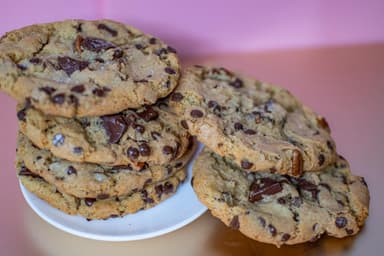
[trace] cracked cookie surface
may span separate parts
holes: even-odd
[[[31,172],[20,162],[17,167],[19,179],[25,188],[54,207],[70,215],[80,215],[88,219],[105,219],[119,217],[153,207],[175,194],[178,187],[186,178],[186,169],[181,169],[165,180],[152,184],[147,185],[139,190],[126,196],[115,197],[110,197],[102,199],[90,198],[78,198],[60,191],[53,185],[47,182],[39,176]]]
[[[40,149],[36,147],[23,135],[19,133],[17,152],[16,156],[19,166],[21,162],[33,173],[43,178],[49,183],[57,187],[60,191],[73,196],[83,198],[97,198],[101,199],[106,197],[127,195],[142,188],[147,185],[161,181],[171,176],[186,165],[192,156],[196,147],[196,143],[192,142],[185,155],[166,164],[162,165],[143,165],[141,170],[134,170],[129,166],[116,166],[112,167],[103,165],[84,163],[78,163],[72,162],[55,157],[49,151]]]
[[[112,165],[129,165],[134,169],[140,169],[144,163],[151,165],[162,165],[180,157],[186,152],[190,139],[189,133],[178,124],[176,116],[160,101],[155,105],[142,107],[137,110],[128,110],[112,115],[97,117],[67,118],[45,115],[40,111],[27,104],[18,106],[18,114],[20,131],[30,139],[39,148],[49,150],[54,156],[75,162],[85,162]]]
[[[29,98],[33,106],[46,114],[68,117],[79,116],[93,116],[106,115],[122,111],[128,108],[137,108],[145,104],[149,105],[155,103],[157,99],[167,96],[177,84],[179,77],[179,65],[175,50],[157,39],[127,25],[108,20],[87,21],[83,20],[66,20],[66,21],[29,26],[9,32],[0,38],[0,88],[16,99],[20,103]]]
[[[239,168],[235,164],[205,148],[196,160],[193,169],[192,185],[200,200],[210,209],[211,213],[222,221],[228,226],[241,232],[251,238],[262,242],[274,244],[278,246],[285,244],[294,244],[317,240],[323,233],[339,238],[356,234],[360,229],[368,215],[369,201],[369,193],[368,188],[363,178],[351,174],[348,164],[341,156],[337,161],[320,172],[305,172],[303,176],[299,178],[286,175],[280,175],[268,172],[255,172],[251,173]]]
[[[170,107],[179,115],[181,125],[208,147],[219,154],[230,158],[240,166],[250,171],[258,171],[268,169],[272,169],[278,173],[299,176],[305,171],[316,171],[336,161],[336,153],[335,144],[330,135],[330,130],[325,119],[302,104],[286,90],[281,88],[233,73],[223,68],[194,66],[185,70],[183,74],[179,85],[169,98]]]

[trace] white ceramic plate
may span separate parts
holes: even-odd
[[[43,219],[57,228],[72,234],[82,237],[99,240],[110,241],[124,241],[139,240],[159,236],[178,229],[188,224],[203,214],[207,208],[199,202],[190,184],[191,178],[192,165],[197,153],[201,150],[202,146],[200,145],[192,160],[188,166],[188,177],[184,183],[179,186],[176,194],[153,208],[145,210],[120,218],[113,218],[106,220],[97,220],[87,221],[84,217],[68,215],[54,208],[30,192],[20,183],[21,190],[27,202],[34,211]]]

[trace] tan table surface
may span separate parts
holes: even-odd
[[[199,219],[179,230],[157,238],[131,242],[100,242],[77,237],[61,231],[49,225],[34,213],[28,206],[21,195],[13,166],[17,128],[15,102],[4,94],[0,94],[0,160],[1,164],[0,185],[0,200],[2,204],[0,214],[0,255],[143,255],[270,255],[384,255],[384,209],[382,195],[384,198],[384,138],[381,133],[384,129],[384,44],[316,49],[304,49],[231,55],[214,56],[194,59],[184,58],[184,65],[194,63],[205,64],[212,63],[224,66],[288,88],[308,105],[327,118],[340,153],[349,161],[355,174],[365,176],[371,192],[371,200],[370,215],[364,228],[357,236],[344,239],[323,238],[317,242],[294,246],[285,246],[280,249],[253,241],[238,233],[227,228],[207,212]]]

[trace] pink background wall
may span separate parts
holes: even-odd
[[[154,1],[144,0],[68,0],[62,1],[40,0],[33,1],[27,0],[1,0],[0,18],[1,16],[0,30],[1,34],[9,30],[36,22],[44,22],[70,18],[82,18],[86,19],[109,18],[129,23],[148,32],[160,37],[179,50],[182,55],[211,54],[224,52],[249,51],[282,48],[313,47],[347,44],[361,44],[384,41],[384,0],[279,0],[193,0],[189,1],[171,0]]]

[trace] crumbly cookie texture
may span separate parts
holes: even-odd
[[[96,116],[117,113],[129,108],[137,108],[145,104],[149,105],[155,103],[157,99],[167,96],[177,85],[180,73],[178,60],[175,50],[157,39],[127,25],[108,20],[67,20],[61,22],[33,25],[9,32],[0,38],[0,88],[19,101],[23,102],[29,99],[32,105],[46,114],[68,117]]]
[[[53,185],[47,182],[42,178],[28,170],[22,163],[17,166],[19,179],[25,188],[54,207],[70,215],[80,215],[88,219],[105,219],[119,217],[153,207],[176,193],[177,188],[186,179],[186,169],[179,170],[172,176],[163,181],[148,185],[127,196],[115,197],[110,197],[102,199],[90,198],[78,198],[60,191]]]
[[[228,226],[241,232],[251,238],[262,242],[274,244],[279,247],[284,244],[294,244],[317,240],[323,233],[339,238],[356,234],[364,223],[368,215],[369,203],[369,193],[368,188],[363,178],[351,174],[348,164],[343,158],[339,157],[337,162],[327,167],[322,172],[305,172],[303,176],[299,178],[286,175],[280,175],[268,172],[247,172],[228,160],[205,148],[194,163],[192,184],[195,191],[201,201],[210,209],[211,213],[222,221]]]
[[[42,150],[36,147],[23,135],[19,134],[17,153],[17,161],[21,166],[21,163],[33,173],[43,178],[49,183],[53,185],[63,192],[67,194],[82,198],[96,198],[101,199],[113,196],[124,196],[141,189],[146,185],[161,181],[171,176],[177,171],[183,168],[188,163],[194,152],[196,143],[192,143],[186,154],[181,157],[163,165],[150,165],[144,164],[141,170],[133,170],[129,165],[109,167],[111,166],[83,163],[76,163],[61,159],[54,156],[47,150]]]
[[[330,164],[334,163],[336,159],[336,151],[334,142],[330,135],[330,130],[325,119],[302,104],[286,90],[281,88],[233,73],[223,68],[195,66],[185,70],[179,85],[169,98],[170,105],[179,116],[181,125],[208,147],[219,155],[228,157],[244,169],[251,171],[259,171],[267,169],[283,174],[294,176],[300,176],[303,171],[317,171]]]
[[[137,110],[129,109],[119,113],[111,115],[96,117],[68,118],[46,115],[29,104],[18,105],[18,115],[20,131],[30,139],[34,144],[40,148],[49,150],[54,156],[75,162],[85,162],[112,165],[130,165],[134,169],[141,169],[144,162],[150,165],[162,165],[180,157],[186,152],[190,138],[189,133],[178,124],[176,116],[160,101],[155,105],[142,107]]]

